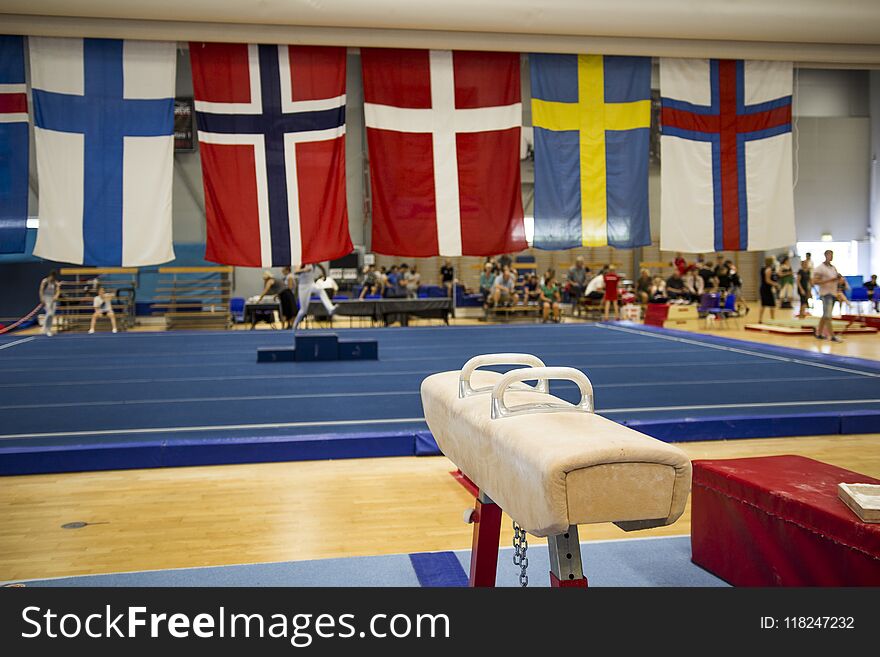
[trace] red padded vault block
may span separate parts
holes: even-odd
[[[698,460],[693,462],[692,513],[692,561],[736,586],[880,586],[880,524],[863,523],[837,496],[837,483],[863,483],[880,484],[880,480],[800,456],[774,456],[723,460]]]

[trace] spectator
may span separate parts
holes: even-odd
[[[421,285],[421,277],[416,266],[413,266],[409,272],[408,276],[406,279],[407,297],[413,299],[418,298],[418,291]]]
[[[513,263],[512,258],[507,254],[503,254],[499,256],[497,261],[499,268],[503,270],[504,267],[509,267],[512,272],[512,267]]]
[[[585,298],[597,301],[603,299],[605,295],[604,291],[605,289],[605,285],[604,276],[600,275],[595,275],[589,282],[585,291]]]
[[[688,264],[681,253],[677,253],[673,263],[674,268],[677,270],[680,276],[683,276],[686,271],[688,267]]]
[[[536,305],[541,297],[541,287],[539,283],[537,275],[533,273],[527,279],[524,284],[524,299],[528,305]]]
[[[117,326],[111,301],[115,294],[106,292],[104,286],[99,286],[96,295],[93,299],[94,312],[91,319],[89,334],[94,334],[97,319],[101,315],[106,315],[110,320],[112,328],[112,333],[117,333]]]
[[[495,279],[493,286],[493,305],[497,307],[501,304],[511,306],[517,302],[518,298],[514,290],[515,280],[509,268],[504,266],[501,273]]]
[[[383,292],[382,286],[380,285],[378,275],[373,265],[367,265],[364,269],[364,279],[362,288],[359,297],[361,301],[368,295],[377,295],[381,296]]]
[[[589,269],[584,267],[584,258],[579,256],[575,259],[575,264],[568,270],[566,282],[566,286],[576,315],[579,313],[579,301],[584,294],[587,283],[587,276]]]
[[[483,296],[483,304],[484,308],[488,307],[489,302],[492,296],[494,281],[496,277],[494,262],[490,262],[488,260],[484,264],[484,269],[480,276],[479,287],[480,285],[480,292]]]
[[[549,319],[551,309],[553,316],[552,321],[556,323],[560,323],[560,303],[561,295],[560,290],[554,275],[550,269],[551,275],[545,279],[545,284],[541,286],[539,300],[542,305],[542,321],[546,323]]]
[[[713,268],[713,273],[717,276],[721,268],[724,264],[724,258],[723,254],[719,253],[716,256],[716,262]]]
[[[293,320],[296,314],[296,299],[293,291],[295,287],[295,278],[292,273],[289,265],[282,268],[281,288],[277,295],[281,310],[283,328],[291,328]]]
[[[765,265],[760,272],[760,292],[761,308],[759,314],[759,324],[763,319],[765,309],[769,307],[771,320],[775,319],[775,313],[776,301],[774,293],[778,286],[775,278],[774,258],[768,256],[765,260]]]
[[[454,269],[452,265],[451,260],[447,258],[444,264],[441,268],[441,285],[447,290],[447,296],[452,297],[454,296],[454,288],[455,282]]]
[[[823,305],[823,314],[816,331],[816,338],[820,340],[829,339],[835,342],[843,342],[840,338],[834,334],[832,320],[833,309],[837,294],[840,275],[837,269],[831,264],[833,259],[833,251],[827,249],[824,262],[813,268],[812,283],[819,286],[819,292]]]
[[[807,268],[808,260],[801,260],[800,267],[797,277],[797,286],[800,303],[799,311],[797,317],[800,318],[806,318],[810,300],[811,300],[811,290],[812,286],[811,279],[811,270]]]
[[[654,276],[649,293],[649,302],[654,303],[665,303],[668,299],[665,282],[661,276]]]
[[[780,257],[777,272],[779,279],[779,294],[780,308],[792,308],[791,304],[794,287],[794,275],[789,258],[786,254]]]
[[[275,296],[279,295],[284,287],[280,280],[276,279],[269,270],[265,270],[262,276],[264,283],[264,287],[256,302],[258,303],[262,302],[263,298],[267,296]]]
[[[677,269],[675,269],[666,281],[666,296],[672,300],[680,299],[685,300],[691,300],[685,286],[684,281],[681,275]]]
[[[686,290],[690,296],[692,300],[697,300],[701,298],[705,287],[703,279],[696,272],[694,268],[690,268],[685,274],[683,278]]]
[[[60,295],[60,284],[58,281],[56,270],[51,270],[47,276],[41,280],[39,291],[39,297],[45,309],[45,315],[43,329],[43,333],[50,338],[53,334],[53,325],[57,302]]]
[[[709,281],[714,275],[714,270],[711,264],[707,261],[704,260],[698,264],[697,274],[702,278],[703,282],[703,287],[704,289],[709,286]]]
[[[641,269],[639,277],[636,282],[636,295],[639,302],[645,305],[649,301],[651,296],[650,291],[652,283],[652,279],[648,270],[646,269]]]
[[[729,266],[725,263],[720,266],[718,273],[716,275],[718,279],[718,286],[720,290],[727,291],[731,288],[732,285]]]
[[[844,306],[848,307],[846,312],[850,312],[850,303],[848,298],[846,292],[851,289],[849,284],[845,277],[839,276],[838,280],[837,301],[840,303],[841,313],[844,313]]]
[[[492,256],[487,256],[484,265],[484,270],[486,266],[490,266],[493,277],[500,273],[500,269],[498,265],[497,260]]]
[[[802,267],[808,270],[812,276],[813,268],[813,264],[811,256],[811,253],[808,252],[804,255],[806,256],[802,262]]]
[[[877,274],[871,276],[871,279],[863,284],[863,286],[866,290],[868,298],[872,305],[874,312],[878,312],[878,304],[880,304],[880,300],[875,296],[878,285],[877,280]]]
[[[604,317],[605,321],[609,321],[609,310],[613,304],[615,320],[618,318],[619,311],[618,298],[619,294],[618,287],[621,277],[617,274],[614,264],[609,264],[606,272],[603,277],[605,290],[604,301]]]

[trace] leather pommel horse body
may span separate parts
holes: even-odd
[[[471,586],[494,586],[502,509],[529,534],[549,539],[552,586],[585,586],[576,525],[609,522],[629,531],[671,524],[683,514],[691,482],[691,461],[680,449],[593,413],[593,388],[587,376],[575,368],[546,366],[537,357],[526,354],[491,354],[472,358],[461,370],[435,374],[422,381],[421,394],[426,420],[442,452],[477,486],[480,492],[472,518],[475,524],[470,577]],[[549,380],[573,381],[580,390],[580,401],[573,405],[549,393]],[[495,365],[526,365],[503,374],[477,368]],[[535,387],[523,382],[535,380]]]

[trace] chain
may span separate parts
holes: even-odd
[[[514,531],[513,542],[514,551],[513,560],[514,565],[520,568],[519,582],[521,587],[528,587],[528,579],[527,570],[529,562],[527,555],[528,546],[527,535],[525,531],[514,521],[513,526]]]

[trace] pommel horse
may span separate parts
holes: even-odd
[[[474,509],[469,515],[474,525],[469,586],[490,587],[495,585],[502,508],[527,533],[548,539],[551,587],[586,587],[577,529],[580,524],[612,522],[626,532],[671,524],[683,513],[690,488],[692,463],[682,450],[594,413],[592,384],[584,373],[571,367],[546,367],[540,359],[530,354],[487,354],[470,359],[461,370],[432,374],[421,383],[421,394],[426,420],[442,452],[480,489]],[[549,380],[573,381],[580,390],[580,401],[573,405],[549,393]],[[525,365],[502,374],[478,368],[499,365]],[[536,380],[534,387],[524,382]]]

